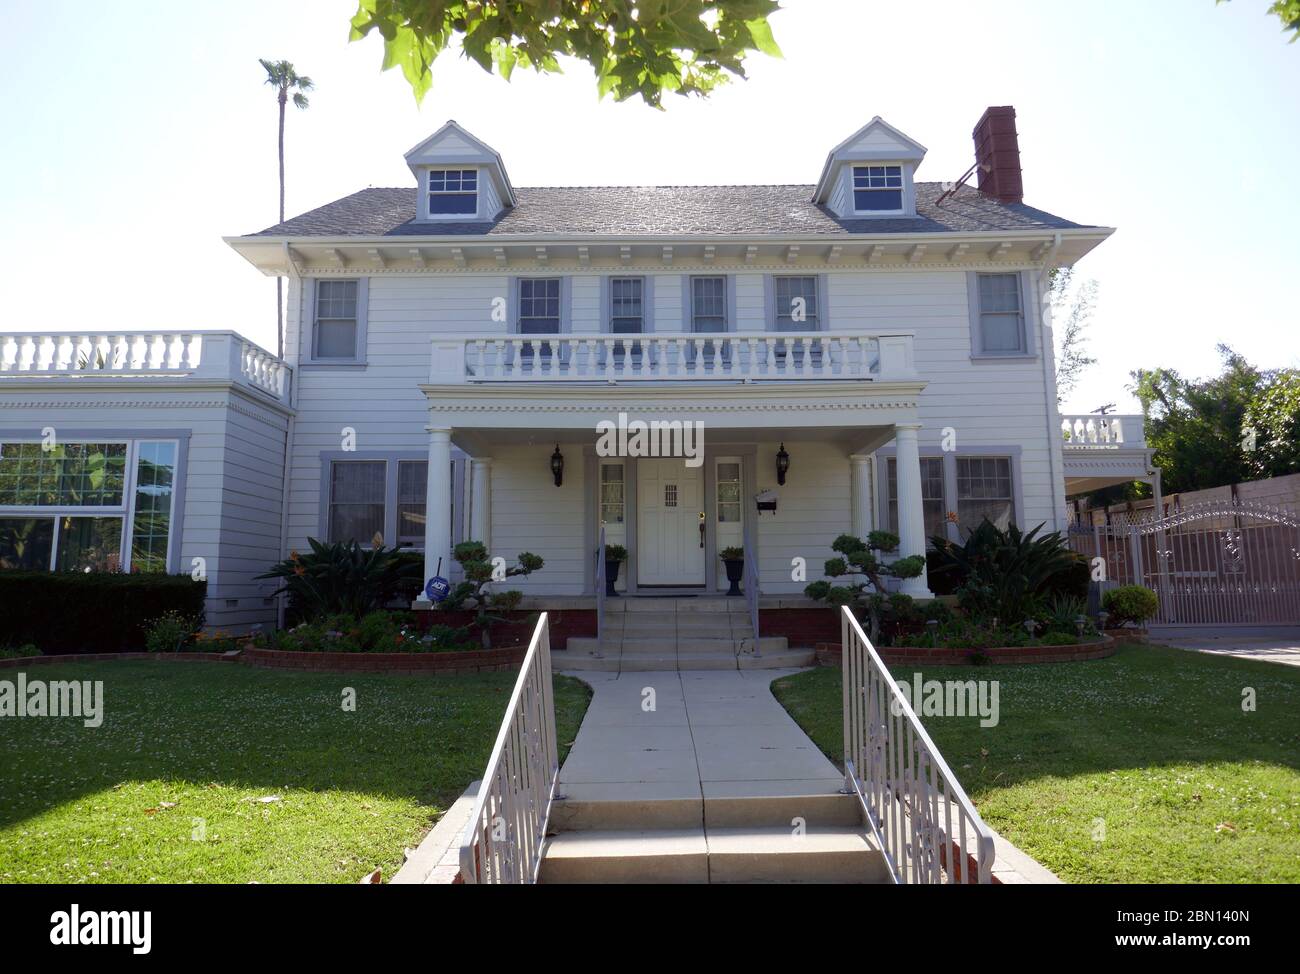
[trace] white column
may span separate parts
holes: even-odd
[[[470,511],[470,540],[481,541],[491,552],[490,521],[490,494],[491,458],[471,458],[470,466],[471,486]]]
[[[899,556],[926,555],[918,434],[921,424],[897,424],[896,429],[896,450],[898,509],[900,543]],[[934,597],[928,588],[927,576],[924,570],[918,577],[902,580],[900,591],[915,598],[927,599]]]
[[[854,454],[850,456],[852,472],[852,532],[854,536],[864,540],[874,528],[873,501],[871,478],[871,455]]]
[[[439,573],[438,567],[440,558],[442,563],[441,573],[444,578],[449,577],[451,548],[451,521],[452,487],[450,476],[450,447],[451,429],[429,427],[428,431],[430,436],[426,500],[425,553],[425,582]],[[427,597],[422,590],[418,600],[427,602]]]

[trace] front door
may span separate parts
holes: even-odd
[[[642,459],[637,461],[637,556],[638,584],[670,586],[704,585],[705,575],[703,467],[688,467],[682,459]]]

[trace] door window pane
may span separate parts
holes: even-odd
[[[607,524],[622,524],[625,519],[625,493],[624,466],[620,464],[601,464],[600,513],[601,522]]]
[[[330,541],[355,541],[363,545],[370,545],[375,534],[383,534],[386,469],[386,461],[337,461],[332,464],[331,479],[329,537]]]
[[[36,518],[0,518],[0,570],[49,570],[53,545],[54,518],[47,516]]]
[[[132,521],[132,534],[131,567],[133,572],[166,572],[169,536],[171,523],[177,448],[175,443],[161,442],[141,442],[138,447],[136,474],[135,504]]]
[[[96,517],[67,516],[59,518],[58,549],[56,571],[96,572],[115,572],[121,570],[121,546],[123,522],[123,517]]]
[[[720,462],[717,466],[716,503],[718,523],[740,523],[742,515],[741,490],[741,464],[737,462]]]

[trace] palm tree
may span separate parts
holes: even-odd
[[[294,105],[300,110],[308,108],[309,102],[304,93],[313,89],[314,85],[309,77],[298,74],[292,63],[284,60],[274,61],[258,59],[267,74],[266,83],[275,88],[278,106],[279,216],[279,222],[283,223],[285,218],[285,191],[284,136],[286,107],[291,91]],[[277,357],[283,357],[283,278],[277,276]]]

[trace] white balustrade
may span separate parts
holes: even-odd
[[[573,334],[469,336],[439,336],[433,340],[432,383],[489,382],[601,381],[610,382],[655,381],[881,380],[914,378],[911,336],[829,332],[729,333],[651,333],[637,334]]]
[[[1080,449],[1102,447],[1124,447],[1140,449],[1145,447],[1143,420],[1141,415],[1092,415],[1067,415],[1061,417],[1061,427],[1065,449]]]
[[[291,371],[285,363],[233,332],[156,331],[152,332],[109,332],[0,334],[0,378],[15,377],[186,377],[222,379],[243,383],[283,401],[287,398]]]

